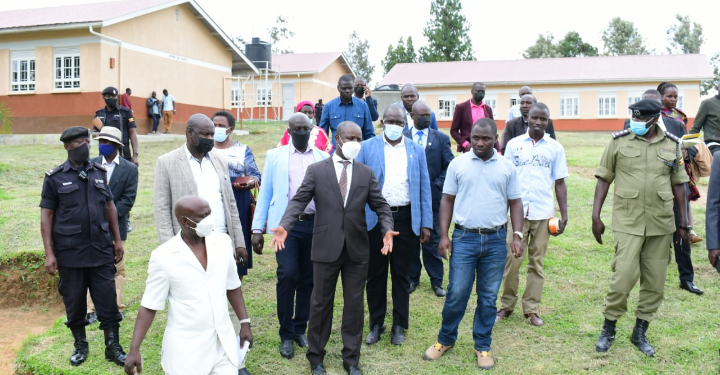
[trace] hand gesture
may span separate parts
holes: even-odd
[[[248,260],[248,255],[247,250],[243,247],[236,247],[235,251],[236,258],[238,263],[240,263],[241,259],[243,264],[247,264]]]
[[[447,236],[442,236],[440,241],[439,244],[439,254],[446,260],[448,260],[449,256],[451,256],[452,248],[452,244],[450,240]]]
[[[274,233],[273,234],[270,245],[273,249],[275,253],[284,249],[285,247],[285,241],[288,235],[287,231],[281,226],[269,230]]]
[[[592,232],[597,242],[602,245],[603,244],[602,239],[602,234],[603,236],[605,230],[605,226],[600,218],[593,218],[592,221]]]
[[[136,375],[135,369],[137,368],[137,373],[142,373],[142,358],[139,353],[139,351],[135,351],[131,350],[128,354],[124,363],[124,370],[127,375]]]
[[[401,233],[394,231],[390,230],[385,233],[385,235],[383,239],[383,247],[380,252],[384,255],[389,255],[387,254],[392,253],[393,245],[393,237],[398,235]]]
[[[262,253],[263,248],[264,244],[264,238],[262,234],[258,233],[253,233],[252,236],[252,246],[253,250],[256,254],[261,255]]]
[[[365,97],[367,97],[371,96],[371,91],[368,85],[365,85],[364,88],[364,93]]]

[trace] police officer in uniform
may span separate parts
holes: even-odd
[[[672,206],[685,207],[686,198],[684,185],[689,179],[685,171],[678,138],[657,126],[661,105],[657,100],[644,99],[628,107],[633,111],[630,128],[613,134],[613,138],[606,148],[596,173],[597,181],[592,216],[592,231],[597,242],[601,244],[605,227],[599,216],[611,182],[615,182],[614,190],[612,227],[615,239],[615,253],[611,265],[613,274],[603,313],[605,318],[602,332],[596,343],[596,350],[603,353],[610,348],[615,337],[616,322],[627,310],[627,297],[640,278],[639,300],[635,314],[637,319],[630,340],[644,355],[653,356],[655,352],[646,337],[648,327],[663,299],[667,267],[670,260],[670,243],[676,230]],[[678,238],[689,242],[686,210],[680,210],[680,225],[677,230]]]
[[[85,329],[88,324],[86,317],[86,294],[89,290],[95,305],[100,326],[105,335],[105,358],[119,365],[123,365],[126,355],[119,342],[119,324],[122,318],[116,302],[115,279],[115,264],[122,259],[124,252],[118,227],[116,207],[113,202],[112,194],[107,184],[106,171],[99,163],[89,163],[90,143],[90,132],[86,127],[69,127],[60,136],[69,158],[62,164],[46,173],[40,205],[41,209],[41,230],[46,257],[45,270],[50,274],[60,273],[58,289],[63,298],[67,317],[66,324],[73,334],[75,348],[70,360],[71,365],[78,366],[84,362],[89,352]]]
[[[117,105],[118,97],[118,92],[116,88],[112,87],[107,87],[102,92],[102,96],[107,106],[96,111],[96,118],[99,119],[102,126],[110,126],[115,127],[121,130],[123,147],[121,149],[120,155],[127,160],[138,166],[138,146],[136,124],[134,119],[132,109]],[[130,144],[132,144],[132,154],[130,151]],[[96,125],[94,130],[99,131]]]

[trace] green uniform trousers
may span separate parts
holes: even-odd
[[[639,300],[635,315],[639,318],[651,322],[663,299],[667,269],[670,258],[670,244],[672,240],[672,234],[653,236],[641,236],[618,232],[614,232],[615,254],[612,260],[611,268],[614,273],[612,278],[603,313],[608,320],[617,321],[627,310],[627,298],[639,278],[640,282]]]
[[[503,292],[501,299],[501,309],[513,310],[518,300],[519,276],[519,270],[526,253],[528,258],[527,283],[522,299],[523,313],[528,314],[539,314],[539,306],[541,299],[544,282],[544,274],[543,270],[544,258],[548,248],[549,237],[548,220],[532,220],[524,219],[522,232],[525,251],[522,257],[516,259],[512,251],[511,244],[514,233],[508,229],[507,244],[507,255],[504,276]]]

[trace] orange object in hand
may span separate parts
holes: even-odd
[[[548,220],[548,227],[550,234],[554,234],[552,235],[558,234],[559,230],[559,219],[555,217],[553,217]]]

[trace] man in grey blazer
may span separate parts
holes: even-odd
[[[352,122],[346,121],[339,124],[335,134],[336,148],[332,157],[308,166],[303,182],[290,202],[277,228],[269,228],[274,234],[270,245],[276,252],[282,251],[287,237],[310,201],[314,199],[316,209],[311,254],[313,265],[313,281],[308,330],[308,347],[307,356],[313,375],[322,375],[326,374],[323,362],[326,353],[325,348],[331,332],[334,297],[338,275],[342,277],[344,302],[342,326],[341,330],[344,347],[342,353],[344,366],[349,375],[362,375],[358,367],[360,353],[364,316],[363,293],[367,276],[370,251],[378,251],[385,255],[392,251],[393,239],[399,233],[393,231],[393,217],[373,172],[369,167],[353,160],[361,148],[362,135],[360,127]],[[366,204],[378,215],[378,224],[384,234],[382,249],[370,248],[365,213]]]
[[[708,258],[711,264],[715,267],[720,267],[718,258],[720,255],[720,152],[716,152],[713,156],[713,160],[711,168],[711,174],[708,186],[708,193],[706,211],[706,241],[708,252]]]

